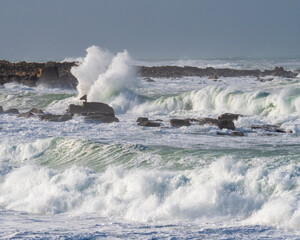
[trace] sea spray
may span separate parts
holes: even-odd
[[[128,52],[125,50],[114,55],[108,51],[96,46],[93,46],[86,49],[87,53],[86,57],[76,66],[71,69],[72,74],[78,79],[78,84],[77,89],[80,97],[87,94],[87,101],[106,102],[122,112],[126,111],[131,106],[135,104],[137,95],[132,92],[131,89],[135,88],[138,82],[135,70],[132,65],[132,61]]]

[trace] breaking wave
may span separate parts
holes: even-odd
[[[254,158],[248,161],[238,160],[238,157],[225,155],[203,165],[181,171],[160,170],[155,168],[139,167],[126,167],[127,161],[121,160],[130,154],[147,159],[149,155],[138,150],[128,151],[121,147],[109,147],[73,140],[45,139],[29,144],[24,144],[16,146],[1,144],[0,177],[0,206],[5,209],[23,211],[40,214],[50,214],[71,213],[75,214],[90,213],[95,213],[105,217],[114,217],[137,221],[203,220],[207,221],[219,219],[233,219],[241,221],[245,224],[262,224],[272,226],[300,229],[300,198],[300,166],[298,160],[284,161],[279,161],[275,159],[271,163],[263,158]],[[92,160],[94,164],[103,160],[110,161],[110,165],[96,172],[90,168],[76,165],[84,158]],[[58,166],[56,162],[65,163],[64,167],[50,168],[51,164]],[[72,157],[65,156],[69,151]],[[117,155],[118,161],[113,161]],[[69,161],[73,163],[67,166]]]
[[[204,113],[209,113],[220,114],[226,112],[238,113],[248,115],[274,116],[279,115],[286,115],[295,113],[300,114],[300,88],[288,88],[268,90],[251,91],[247,92],[248,91],[237,90],[230,87],[210,86],[202,89],[184,93],[176,96],[168,97],[162,97],[156,100],[139,105],[132,109],[133,112],[155,112],[157,113],[162,112],[166,113],[180,111],[184,110],[189,111],[196,111]]]
[[[137,95],[130,90],[135,87],[138,82],[134,68],[132,66],[132,61],[127,51],[119,52],[115,56],[109,51],[96,46],[92,46],[86,49],[87,53],[85,58],[80,60],[78,66],[72,67],[71,72],[78,80],[78,84],[77,89],[80,97],[86,94],[88,101],[105,102],[115,107],[117,111],[122,112],[126,111],[129,107],[135,104],[130,102],[136,102]]]

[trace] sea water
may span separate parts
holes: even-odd
[[[78,90],[49,89],[41,87],[32,88],[12,83],[6,84],[0,88],[0,105],[6,109],[15,107],[23,112],[35,107],[50,113],[63,114],[71,103],[78,104],[80,95],[87,94],[88,100],[105,102],[113,107],[120,122],[107,124],[85,122],[79,115],[66,122],[44,122],[34,118],[18,118],[13,115],[0,115],[0,238],[5,239],[228,239],[300,239],[300,76],[290,79],[275,77],[272,81],[260,82],[254,77],[220,78],[216,81],[203,77],[186,77],[174,79],[153,78],[154,82],[149,82],[135,76],[133,65],[189,65],[203,67],[209,66],[253,69],[257,67],[263,70],[279,66],[292,70],[296,70],[300,60],[275,60],[223,59],[184,61],[133,61],[126,51],[114,55],[107,50],[94,46],[87,49],[87,56],[78,60],[78,66],[71,71],[79,80]],[[237,129],[246,135],[239,138],[216,133],[230,133],[215,126],[193,124],[189,127],[174,128],[168,123],[171,118],[192,118],[215,117],[226,112],[244,114],[235,123]],[[138,127],[135,120],[140,116],[163,120],[161,128]],[[252,130],[251,125],[278,125],[288,133],[270,132],[260,129]]]

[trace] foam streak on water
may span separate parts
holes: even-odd
[[[5,109],[16,107],[23,112],[35,107],[50,113],[63,114],[70,103],[79,104],[78,97],[87,93],[88,99],[106,102],[113,106],[120,122],[109,124],[86,123],[79,115],[67,122],[43,122],[36,118],[18,118],[12,115],[0,115],[0,237],[7,239],[23,238],[70,239],[95,239],[99,238],[128,239],[176,239],[181,238],[232,239],[298,239],[300,234],[300,127],[300,91],[299,78],[287,79],[276,77],[273,81],[259,82],[254,78],[220,78],[217,82],[207,78],[189,77],[178,79],[156,79],[152,83],[136,77],[131,67],[133,63],[126,51],[115,55],[106,50],[94,46],[87,49],[87,54],[72,71],[79,79],[78,92],[58,89],[30,88],[15,84],[7,84],[0,89],[0,103]],[[216,132],[231,133],[214,126],[193,124],[189,127],[171,128],[169,118],[188,118],[215,117],[225,112],[239,113],[245,115],[235,121],[236,129],[245,133],[244,137],[219,136]],[[147,116],[153,119],[163,119],[161,128],[138,127],[135,120],[140,116]],[[251,125],[277,124],[288,133],[270,132],[260,129],[252,130]],[[254,66],[254,60],[236,60],[227,62],[227,66]],[[210,65],[225,64],[224,60],[210,61]],[[295,61],[285,63],[289,69],[294,69]],[[265,61],[265,66],[274,66],[276,61]],[[203,65],[208,66],[206,61],[198,61]]]

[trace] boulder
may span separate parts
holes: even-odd
[[[42,110],[34,108],[33,108],[29,111],[32,113],[37,115],[41,115],[45,114]]]
[[[218,124],[219,128],[223,129],[225,128],[231,130],[235,130],[235,126],[233,122],[234,121],[229,120],[225,119],[227,120],[222,120],[222,119],[218,121]]]
[[[254,129],[260,129],[265,131],[272,132],[285,133],[287,132],[283,129],[279,127],[281,126],[277,125],[252,125],[251,128]]]
[[[57,115],[49,114],[45,114],[43,115],[39,115],[39,118],[44,121],[57,122],[62,122],[67,121],[73,118],[71,117],[73,116],[67,115]]]
[[[108,105],[104,103],[96,102],[84,102],[83,105],[76,105],[72,104],[68,106],[67,113],[70,114],[75,114],[86,115],[89,113],[99,113],[106,114],[104,115],[115,117],[113,108]]]
[[[239,131],[234,131],[229,134],[231,136],[244,136],[244,133]]]
[[[4,107],[0,106],[0,114],[3,113],[3,108]]]
[[[11,109],[7,109],[9,110],[4,111],[4,113],[9,114],[19,114],[21,113],[17,110],[19,109],[13,108]]]
[[[171,119],[170,121],[170,125],[174,127],[179,128],[185,126],[190,126],[190,121],[189,121],[185,119]]]
[[[199,125],[203,125],[208,124],[212,126],[213,125],[214,125],[218,126],[218,122],[219,123],[217,119],[209,118],[203,118],[198,120]]]
[[[91,121],[105,123],[119,122],[119,119],[114,116],[109,116],[104,114],[98,113],[91,113],[93,114],[89,114],[83,118],[87,121]]]
[[[241,114],[225,113],[221,115],[218,117],[218,120],[229,120],[231,121],[236,120],[241,116],[242,116]]]
[[[142,122],[150,120],[149,119],[145,117],[140,117],[135,121],[139,123]]]
[[[229,136],[244,136],[244,133],[239,131],[232,131],[234,132],[227,133],[221,132],[217,132],[217,135],[223,135],[226,136],[224,135]]]
[[[148,119],[148,118],[143,119],[145,120],[141,120],[138,122],[138,126],[151,127],[160,127],[161,125],[161,123],[149,120]]]
[[[17,116],[18,118],[21,117],[27,118],[35,116],[31,111],[27,111],[29,112],[22,113]]]
[[[188,119],[184,119],[190,122],[199,122],[199,119],[191,118],[186,118]]]

